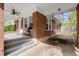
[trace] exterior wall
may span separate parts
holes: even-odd
[[[79,48],[79,3],[76,8],[77,16],[77,38],[76,43],[76,47]]]
[[[42,14],[38,12],[34,12],[33,15],[33,25],[32,34],[33,38],[40,39],[38,40],[44,41],[48,39],[53,33],[54,35],[54,32],[52,31],[48,32],[47,30],[46,32],[46,16],[45,16]]]
[[[4,55],[4,37],[3,39],[4,35],[4,28],[3,27],[4,23],[3,14],[3,10],[4,4],[0,3],[0,56]]]

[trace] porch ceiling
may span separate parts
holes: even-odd
[[[5,3],[4,6],[4,12],[5,18],[9,20],[10,19],[11,21],[11,19],[15,19],[16,17],[15,18],[12,16],[11,15],[8,11],[9,11],[13,8],[17,9],[16,10],[21,12],[22,13],[21,16],[26,17],[31,16],[34,11],[38,11],[46,15],[54,14],[59,13],[58,10],[60,8],[61,8],[61,12],[66,11],[70,11],[74,10],[77,4],[73,3]],[[13,17],[14,18],[12,18],[12,17]]]
[[[38,4],[38,11],[39,11],[44,14],[46,15],[55,14],[62,12],[66,12],[75,10],[75,8],[77,4],[78,3],[47,3],[45,4]],[[61,11],[59,12],[58,10],[60,7]]]

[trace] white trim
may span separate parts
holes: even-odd
[[[23,17],[23,30],[25,27],[25,19]]]
[[[49,31],[49,19],[47,19],[48,27],[47,31],[48,29]]]
[[[49,28],[45,31],[52,31],[52,19],[47,19],[48,27]],[[51,25],[51,29],[50,27]]]
[[[30,24],[29,17],[26,18],[24,18],[23,21],[23,29],[25,29],[25,27],[26,29],[25,24],[27,24],[27,28],[29,27],[29,22]],[[25,21],[26,21],[26,22],[25,23]]]
[[[29,20],[29,16],[27,19],[27,28],[29,28],[29,22],[30,24]]]
[[[21,16],[19,19],[19,33],[20,35],[21,25]]]
[[[29,27],[29,22],[30,24],[29,17],[26,18],[24,18],[23,21],[23,32],[27,31],[27,30]],[[25,24],[27,24],[27,27],[25,27]]]
[[[51,31],[52,29],[52,18],[51,20]]]

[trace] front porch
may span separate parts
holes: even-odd
[[[37,44],[36,47],[38,47],[41,46],[40,48],[38,48],[31,51],[31,52],[25,54],[25,55],[28,54],[28,55],[31,54],[32,51],[34,54],[31,55],[37,55],[37,53],[38,53],[38,55],[41,54],[43,55],[42,53],[42,50],[40,50],[41,51],[41,53],[40,52],[37,52],[37,49],[39,50],[40,49],[42,48],[42,49],[45,49],[46,50],[48,47],[47,46],[50,46],[50,47],[55,46],[53,45],[54,44],[56,45],[55,47],[56,47],[57,50],[58,50],[58,46],[61,49],[59,51],[61,50],[61,53],[59,53],[59,55],[77,55],[73,51],[74,51],[74,47],[73,46],[75,44],[75,42],[74,43],[73,36],[71,37],[69,35],[66,36],[65,34],[67,33],[63,34],[65,31],[62,33],[63,34],[63,36],[61,35],[61,30],[60,29],[61,28],[61,22],[56,18],[54,16],[51,15],[46,15],[42,13],[37,10],[37,11],[32,12],[32,15],[27,17],[27,18],[24,19],[23,17],[21,17],[19,19],[14,21],[16,26],[15,25],[16,33],[17,33],[17,35],[15,35],[15,36],[19,36],[19,34],[23,36],[23,38],[21,38],[19,37],[21,39],[25,41],[25,39],[28,40],[30,38],[26,39],[27,38],[27,36],[31,36],[31,40],[36,39]],[[70,50],[69,47],[71,47],[71,49],[72,51],[71,51],[72,53],[69,53]],[[15,54],[9,54],[9,55],[18,55],[18,53]],[[66,49],[63,49],[65,45],[68,45],[66,46]],[[49,52],[45,53],[50,55],[50,53]],[[25,35],[26,38],[25,39],[23,39]],[[7,51],[5,48],[5,52]],[[10,49],[8,51],[12,50],[12,49]],[[52,56],[54,52],[53,53],[51,53]],[[32,43],[28,44],[31,45]],[[43,44],[45,45],[42,47]],[[43,48],[43,47],[46,46],[45,48]],[[13,50],[15,46],[13,47]],[[15,49],[16,51],[19,51]],[[60,12],[59,14],[62,13]],[[55,15],[57,15],[56,13]],[[59,38],[58,36],[60,36]],[[40,43],[38,43],[40,41]],[[53,44],[51,45],[51,43]],[[22,52],[24,54],[23,51]],[[67,51],[67,53],[65,51]],[[13,35],[14,38],[14,35]],[[18,52],[21,53],[21,52]],[[75,26],[77,26],[75,25]],[[54,38],[56,38],[54,39]],[[18,42],[18,40],[17,41]],[[26,43],[28,43],[26,42]],[[6,44],[5,45],[6,46]],[[31,50],[29,49],[29,50]],[[24,51],[26,51],[24,50]],[[65,52],[65,54],[64,53]],[[71,10],[70,11],[71,11]],[[68,11],[69,12],[69,11]],[[60,32],[60,33],[59,33]],[[10,36],[11,37],[11,36]],[[69,36],[69,37],[68,36]],[[57,37],[58,37],[58,38]],[[68,37],[68,38],[67,37]],[[17,39],[17,38],[16,38]],[[67,41],[67,42],[66,41]],[[20,45],[20,44],[19,44]],[[40,45],[41,44],[41,45]],[[32,49],[32,48],[31,48]],[[69,49],[69,50],[68,49]],[[36,51],[35,51],[36,50]],[[51,51],[52,51],[52,50]],[[63,52],[64,51],[64,52]]]
[[[24,50],[24,51],[16,55],[19,56],[21,56],[19,55],[24,56],[79,56],[79,51],[76,51],[73,46],[73,44],[67,43],[57,43],[52,41],[53,37],[52,39],[47,41],[48,42],[40,42],[35,46],[32,48],[28,50]]]
[[[79,25],[78,24],[77,22],[77,25],[76,24],[76,20],[78,21],[78,17],[79,19],[78,15],[76,19],[75,19],[76,18],[72,16],[72,18],[71,17],[70,19],[70,14],[74,11],[76,11],[77,12],[75,16],[79,14],[79,4],[55,4],[56,8],[55,9],[54,4],[44,4],[46,5],[42,4],[41,5],[39,4],[20,4],[22,5],[21,8],[17,6],[21,5],[19,4],[13,4],[11,7],[9,4],[5,4],[5,17],[4,15],[5,19],[5,23],[9,23],[4,25],[5,27],[10,24],[11,22],[14,27],[13,26],[13,30],[10,30],[9,33],[4,32],[4,47],[5,47],[4,51],[4,55],[17,56],[21,56],[19,55],[26,56],[31,56],[29,55],[34,56],[47,56],[45,55],[54,56],[77,56],[79,55],[79,51],[77,51],[76,52],[75,47],[79,48],[78,30],[79,30],[78,27]],[[73,26],[72,26],[73,24],[68,25],[67,27],[65,26],[64,26],[65,28],[62,27],[64,22],[68,21],[72,21],[72,20],[73,17],[75,20],[74,21],[75,25]],[[63,13],[68,13],[69,15],[68,19],[64,20],[65,19],[60,20],[61,18],[60,14],[61,15],[65,14]],[[9,14],[8,11],[6,11],[6,9],[8,10],[11,9],[12,6],[16,7],[13,10],[12,8],[13,12],[14,13]],[[21,12],[18,12],[19,14],[16,13],[15,14],[15,10],[17,10],[17,9]],[[78,33],[70,33],[74,31]],[[78,29],[76,31],[76,25]],[[27,6],[28,8],[28,9],[26,8]],[[65,17],[63,16],[62,16],[63,18]],[[68,24],[67,22],[66,26]],[[23,8],[25,9],[21,9],[22,8]],[[8,18],[7,16],[8,14]],[[24,7],[25,5],[25,8]],[[64,8],[65,7],[67,8]],[[21,13],[21,16],[20,14]],[[57,17],[59,18],[56,18]],[[62,30],[63,29],[65,30]],[[69,32],[66,32],[67,31]]]

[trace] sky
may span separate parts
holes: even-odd
[[[69,18],[68,13],[63,13],[63,17],[65,22],[69,21]]]

